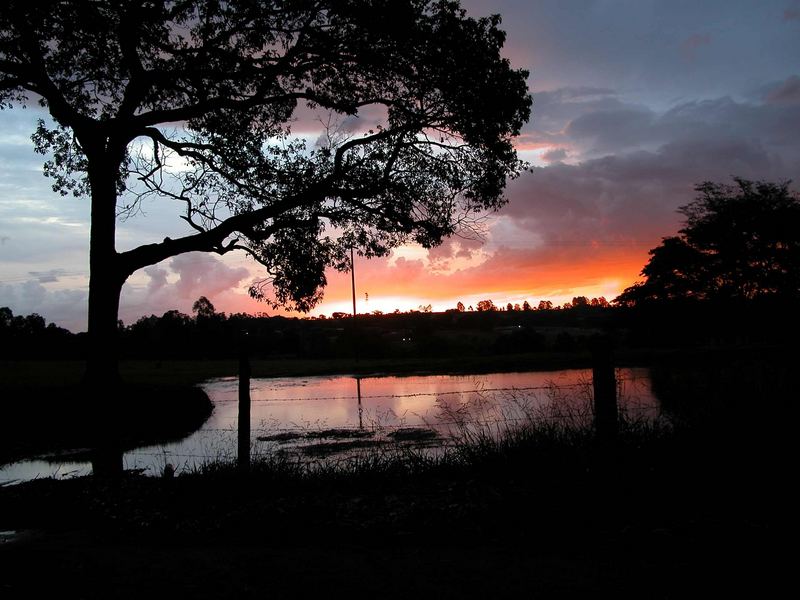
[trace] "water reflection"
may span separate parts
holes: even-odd
[[[582,423],[591,418],[591,373],[588,369],[550,372],[508,373],[453,376],[449,375],[386,377],[327,376],[298,378],[253,379],[251,383],[252,405],[250,419],[254,456],[280,449],[319,444],[320,432],[337,432],[330,437],[345,438],[352,445],[367,440],[393,440],[426,436],[412,430],[433,430],[443,438],[457,434],[467,424],[489,425],[512,424],[517,420],[550,418]],[[169,462],[179,472],[215,460],[235,460],[237,451],[238,407],[238,378],[230,377],[207,382],[203,387],[215,405],[215,411],[199,431],[176,443],[141,448],[127,453],[124,458],[124,466],[158,476]],[[617,372],[620,383],[620,410],[630,418],[654,419],[659,415],[659,406],[653,395],[647,369],[621,369]],[[91,471],[88,464],[36,460],[12,464],[0,469],[0,483],[38,477],[83,475]],[[363,432],[360,437],[351,432]]]

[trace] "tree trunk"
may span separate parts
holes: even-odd
[[[116,205],[117,196],[116,183],[119,162],[111,160],[89,160],[100,164],[90,166],[89,173],[91,192],[90,271],[88,311],[88,343],[87,366],[85,379],[87,383],[113,384],[119,382],[118,347],[118,314],[121,289],[126,277],[119,267],[115,245]]]
[[[86,372],[84,378],[85,392],[88,396],[87,406],[94,431],[92,469],[96,476],[114,477],[120,475],[123,469],[122,456],[123,452],[120,431],[123,422],[121,400],[122,392],[118,358],[118,314],[121,289],[126,277],[119,267],[115,246],[116,202],[117,197],[116,180],[119,163],[103,155],[100,160],[90,158],[89,177],[91,189],[90,274],[88,310],[88,340]]]

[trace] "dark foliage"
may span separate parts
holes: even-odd
[[[763,299],[778,301],[791,301],[800,297],[800,198],[789,190],[789,182],[778,183],[756,182],[735,178],[736,186],[706,182],[695,187],[699,194],[696,200],[679,210],[687,218],[679,236],[665,238],[660,246],[650,251],[651,258],[641,273],[647,280],[626,289],[614,302],[625,306],[635,306],[650,302],[713,301],[719,303],[737,303]]]
[[[326,359],[360,357],[381,358],[447,357],[534,353],[552,350],[570,352],[586,350],[584,341],[596,331],[615,326],[614,308],[587,306],[567,310],[529,311],[501,311],[425,313],[417,311],[386,314],[360,314],[355,330],[351,319],[303,319],[238,313],[229,315],[216,311],[208,300],[201,297],[194,305],[194,317],[173,309],[160,316],[149,315],[127,326],[118,324],[123,358],[150,359],[156,360],[186,358],[202,359],[237,358],[245,331],[249,353],[255,357]],[[48,324],[38,315],[16,316],[7,308],[2,308],[0,314],[9,317],[0,323],[0,358],[83,358],[86,353],[86,337]],[[573,330],[572,334],[560,334],[564,328]],[[36,323],[34,328],[25,323]]]
[[[37,151],[48,156],[44,169],[57,193],[91,197],[89,322],[90,374],[114,370],[118,300],[122,284],[136,270],[182,253],[245,251],[267,268],[265,281],[250,288],[254,297],[306,311],[320,301],[327,267],[349,268],[346,249],[354,248],[366,256],[384,255],[392,247],[411,239],[429,248],[460,228],[469,227],[481,212],[501,207],[506,179],[522,169],[511,141],[531,114],[525,71],[513,69],[500,53],[505,39],[497,16],[472,20],[455,1],[409,0],[343,0],[266,2],[250,0],[125,3],[107,0],[26,2],[9,0],[0,4],[0,108],[37,102],[48,109],[57,126],[52,130],[42,120],[33,136]],[[142,199],[152,195],[179,201],[192,234],[116,253],[115,222],[119,215],[136,214]],[[312,146],[291,135],[292,120],[318,116],[326,123],[325,131]],[[365,132],[355,118],[366,113],[373,124]],[[177,159],[186,168],[170,169]]]
[[[35,313],[26,316],[16,315],[7,307],[0,307],[0,358],[45,358],[69,356],[81,347],[81,339],[65,329],[59,327],[52,323],[47,324],[44,318]]]

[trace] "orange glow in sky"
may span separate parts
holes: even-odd
[[[520,304],[527,300],[535,307],[540,300],[551,300],[556,306],[571,301],[574,296],[603,297],[610,301],[624,289],[639,279],[639,274],[647,259],[647,247],[597,247],[592,249],[591,245],[578,248],[585,255],[579,260],[574,260],[574,249],[557,256],[538,258],[529,250],[498,249],[480,264],[446,273],[431,273],[423,259],[356,259],[356,300],[358,313],[416,310],[430,304],[435,313],[455,307],[460,300],[467,307],[485,299],[491,299],[498,306],[505,307],[507,303]],[[309,313],[314,316],[352,311],[350,273],[329,272],[324,301]],[[265,311],[271,314],[288,314],[282,311],[275,311],[244,296],[239,294],[218,307],[231,313],[239,310],[249,312]]]

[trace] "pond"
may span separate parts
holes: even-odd
[[[588,423],[591,418],[591,370],[548,371],[467,375],[366,376],[328,376],[252,379],[251,439],[253,456],[273,452],[293,452],[314,456],[329,456],[361,445],[394,442],[421,444],[431,447],[441,446],[468,428],[481,428],[497,432],[531,419],[552,419],[574,424]],[[158,476],[169,463],[179,472],[193,469],[213,460],[232,460],[236,459],[238,414],[238,382],[235,377],[207,381],[202,386],[214,404],[213,414],[200,429],[178,442],[135,449],[124,455],[124,467]],[[648,369],[618,369],[620,409],[630,418],[651,420],[660,417],[659,403],[652,393]],[[56,457],[37,457],[0,467],[0,485],[42,477],[70,477],[89,474],[92,466],[83,462],[72,462]]]

